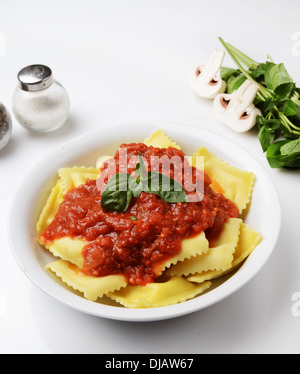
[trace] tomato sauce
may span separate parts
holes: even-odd
[[[239,213],[234,203],[227,199],[220,193],[216,193],[210,188],[211,180],[207,174],[189,165],[182,151],[171,147],[164,149],[149,147],[143,144],[122,144],[114,158],[105,163],[101,171],[102,179],[94,180],[87,180],[85,184],[71,190],[67,193],[53,221],[39,237],[46,243],[65,236],[86,239],[88,243],[83,250],[84,263],[83,272],[88,275],[103,276],[114,274],[123,274],[130,285],[138,284],[143,285],[154,281],[160,274],[156,271],[159,265],[180,252],[182,240],[187,239],[204,231],[210,241],[220,234],[225,223],[229,217],[237,217]],[[134,172],[140,151],[149,169],[159,171],[170,176],[182,184],[188,196],[202,195],[198,201],[179,203],[169,203],[164,201],[158,196],[152,193],[141,192],[139,198],[133,197],[127,210],[123,213],[105,211],[101,206],[101,193],[108,179],[105,173],[114,161],[117,173],[126,167],[129,174]],[[151,162],[154,155],[159,158],[166,156],[165,160],[173,158],[175,162],[171,165],[166,162]],[[121,162],[121,150],[126,150],[126,160]],[[203,187],[196,192],[198,184]],[[183,168],[187,171],[182,172]]]

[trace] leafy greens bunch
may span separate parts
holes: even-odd
[[[142,191],[155,194],[165,201],[170,203],[187,202],[186,192],[180,184],[172,178],[158,172],[152,171],[147,172],[143,158],[139,151],[139,161],[136,165],[135,169],[136,179],[134,176],[124,172],[115,174],[108,182],[102,194],[101,203],[102,208],[110,212],[116,211],[120,213],[126,211],[133,197],[138,198]]]
[[[259,90],[253,104],[261,110],[261,115],[257,117],[257,122],[259,130],[258,137],[263,150],[266,154],[267,160],[272,168],[287,168],[296,169],[300,168],[300,88],[298,88],[288,73],[283,63],[276,64],[268,54],[268,61],[260,64],[230,44],[219,38],[226,50],[237,66],[237,69],[223,67],[221,71],[221,76],[227,85],[226,89],[229,94],[238,89],[246,79],[254,80],[259,86]]]

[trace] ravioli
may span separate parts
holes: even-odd
[[[206,282],[196,285],[188,281],[181,277],[175,276],[165,282],[159,283],[150,283],[144,286],[137,285],[135,286],[128,286],[112,293],[108,293],[107,296],[128,308],[150,308],[166,306],[176,304],[190,299],[202,293],[211,286],[211,282]]]
[[[79,238],[65,237],[55,239],[52,243],[47,243],[38,238],[40,244],[45,246],[53,255],[69,262],[81,268],[82,268],[84,264],[84,259],[82,253],[85,246],[88,242]]]
[[[86,275],[83,270],[84,266],[83,250],[89,242],[79,237],[63,237],[49,242],[42,240],[40,236],[38,240],[41,245],[46,247],[57,259],[45,267],[46,271],[57,277],[71,288],[78,291],[88,300],[100,302],[103,296],[107,296],[119,303],[122,307],[137,308],[152,308],[176,304],[190,299],[200,295],[211,287],[213,279],[217,278],[234,270],[251,254],[262,240],[262,236],[248,225],[240,217],[228,219],[219,237],[209,243],[204,231],[193,237],[184,239],[181,244],[181,251],[176,255],[157,265],[155,271],[158,276],[162,275],[165,280],[155,281],[144,285],[129,285],[123,274],[115,274],[103,276]],[[211,187],[216,193],[220,193],[235,203],[241,215],[251,202],[251,197],[255,179],[253,173],[238,169],[226,163],[202,147],[196,151],[190,161],[192,165],[196,166],[197,156],[203,156],[204,162],[201,166],[210,177],[212,181]],[[67,192],[83,184],[88,180],[94,180],[98,178],[100,172],[98,168],[76,167],[70,168],[61,168],[58,172],[59,177],[49,196],[36,225],[37,233],[41,234],[54,218]],[[161,148],[172,147],[181,150],[180,146],[166,135],[162,130],[157,130],[144,141],[145,145]]]
[[[91,167],[90,168],[84,167],[73,167],[71,168],[63,168],[59,169],[58,173],[61,180],[62,185],[64,193],[66,193],[70,190],[79,186],[80,185],[85,183],[87,179],[89,179],[93,180],[98,178],[99,174],[99,169]]]
[[[248,225],[242,222],[240,229],[240,233],[237,246],[234,252],[233,259],[231,266],[229,269],[222,270],[205,271],[193,274],[186,278],[190,281],[199,283],[219,277],[229,273],[238,267],[254,250],[262,240],[262,235]]]
[[[62,281],[75,290],[82,292],[85,298],[91,301],[95,301],[99,298],[108,293],[119,289],[126,286],[127,283],[123,275],[111,275],[104,277],[98,277],[88,276],[83,273],[79,268],[72,264],[66,261],[62,260],[57,260],[47,265],[45,268],[46,271],[50,271],[58,277],[62,279]]]
[[[151,146],[159,148],[166,148],[171,147],[179,149],[181,149],[181,148],[177,143],[170,139],[170,137],[165,134],[162,130],[158,130],[153,133],[152,133],[150,137],[144,140],[144,142],[147,146]]]
[[[206,148],[202,147],[195,152],[192,159],[192,165],[195,165],[197,156],[201,156],[204,157],[204,166],[205,172],[209,175],[212,180],[212,184],[211,186],[216,192],[221,193],[236,204],[239,209],[240,215],[244,209],[245,210],[251,199],[255,178],[253,173],[239,169],[225,162],[208,151]]]
[[[229,269],[232,265],[234,253],[238,243],[240,232],[240,227],[243,220],[232,218],[225,223],[223,231],[221,235],[214,243],[205,254],[198,255],[192,258],[179,262],[167,271],[167,275],[171,276],[176,275],[184,275],[186,276],[190,274],[199,273],[211,270],[219,270],[224,271]]]
[[[61,180],[58,180],[54,187],[53,187],[46,203],[41,213],[38,221],[36,224],[36,230],[38,234],[42,233],[45,229],[52,221],[59,208],[59,207],[63,200],[64,194],[64,190],[63,185]]]

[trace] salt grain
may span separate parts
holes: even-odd
[[[0,149],[2,149],[8,142],[10,138],[12,129],[12,124],[11,117],[4,105],[0,104]]]

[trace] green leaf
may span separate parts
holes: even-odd
[[[237,69],[235,69],[223,67],[221,69],[221,80],[222,78],[225,82],[226,81],[233,75],[235,76],[240,74],[240,71]]]
[[[227,83],[227,93],[230,94],[236,90],[244,83],[247,78],[242,74],[235,77],[233,76],[232,75],[229,79]]]
[[[300,138],[297,139],[289,141],[281,146],[280,149],[281,154],[284,155],[291,155],[300,153]]]
[[[137,178],[127,173],[119,173],[113,176],[108,182],[102,194],[101,203],[102,208],[110,212],[116,211],[121,213],[127,210],[133,196],[137,197],[138,199],[142,191],[156,194],[165,201],[170,203],[187,202],[187,198],[186,193],[181,184],[170,177],[160,173],[152,171],[146,172],[146,168],[143,160],[141,154],[139,154],[139,163],[136,164],[135,172],[138,176]]]
[[[281,150],[284,146],[290,142],[290,140],[281,140],[269,146],[266,156],[269,163],[272,168],[287,168],[296,169],[300,168],[300,152],[298,153],[283,154],[282,155]]]
[[[176,181],[172,178],[160,173],[152,171],[148,171],[148,191],[157,195],[165,201],[170,203],[187,202],[187,198],[186,193],[181,184]]]
[[[133,196],[132,192],[129,188],[129,179],[130,175],[127,173],[118,173],[113,176],[108,182],[102,194],[101,200],[101,204],[102,208],[110,212],[116,211],[120,213],[126,211],[128,207]]]
[[[135,173],[137,176],[137,178],[131,175],[129,177],[128,185],[134,196],[137,198],[139,197],[141,192],[144,191],[147,184],[147,178],[146,174],[147,172],[146,167],[140,151],[139,154],[139,161],[136,165],[135,169]]]
[[[268,119],[266,122],[268,128],[274,130],[272,131],[276,131],[280,129],[281,125],[281,121],[278,119]]]
[[[141,178],[140,176],[137,178],[136,178],[131,175],[129,177],[129,181],[128,185],[131,192],[132,190],[133,195],[137,198],[139,197],[141,192],[144,191],[144,192],[148,192],[148,186],[147,175]]]
[[[293,83],[292,79],[286,70],[283,63],[277,64],[276,64],[272,62],[266,62],[265,80],[267,88],[274,90],[282,84]]]
[[[276,99],[272,97],[273,98],[267,98],[264,102],[261,108],[263,113],[266,115],[267,115],[269,111],[270,111],[277,105],[277,101]]]
[[[129,180],[128,187],[129,189],[137,199],[140,195],[140,194],[143,190],[143,185],[142,181],[139,181],[138,178],[136,178],[130,175]]]
[[[138,179],[144,179],[147,171],[146,168],[143,158],[141,154],[141,152],[139,152],[139,164],[138,162],[135,169],[135,173],[141,178]]]
[[[284,83],[280,85],[274,90],[275,96],[276,94],[277,99],[282,100],[288,99],[291,95],[293,91],[295,88],[295,84],[293,83]]]
[[[275,135],[274,131],[270,131],[266,126],[264,126],[260,128],[258,135],[259,140],[261,145],[264,152],[266,152],[269,146],[273,143],[275,136]]]
[[[293,116],[297,115],[297,113],[296,104],[291,100],[286,100],[282,102],[281,102],[278,108],[282,113],[289,117],[289,116]]]
[[[258,78],[263,78],[266,70],[266,64],[264,63],[260,63],[257,67],[252,70],[251,75],[253,79],[258,80],[260,79]]]
[[[261,110],[262,115],[257,117],[257,122],[259,130],[258,137],[264,151],[271,167],[286,168],[300,168],[299,136],[300,130],[300,87],[296,87],[295,83],[287,71],[283,63],[277,64],[269,56],[269,61],[262,63],[257,63],[236,48],[224,42],[222,38],[219,38],[221,42],[242,74],[230,70],[224,71],[224,76],[228,77],[227,86],[227,92],[231,93],[239,87],[243,82],[242,76],[252,79],[260,84],[260,89],[253,102],[256,107]],[[248,72],[243,66],[248,66]],[[275,139],[284,139],[276,142]],[[253,61],[253,65],[247,63]]]

